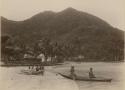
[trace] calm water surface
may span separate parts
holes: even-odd
[[[76,74],[83,76],[89,77],[88,76],[88,72],[90,67],[93,67],[94,71],[94,72],[97,78],[98,77],[111,78],[113,79],[112,82],[108,83],[110,82],[95,82],[79,81],[72,81],[75,82],[78,87],[79,90],[125,90],[124,85],[123,86],[125,79],[125,72],[124,74],[125,67],[125,63],[106,63],[102,62],[90,63],[77,63],[71,62],[67,62],[63,65],[51,66],[44,68],[47,70],[53,73],[54,72],[70,73],[69,72],[71,64],[75,66]],[[3,77],[4,76],[5,78],[3,79],[8,80],[10,78],[8,77],[13,77],[18,80],[18,78],[16,78],[16,75],[19,75],[21,70],[26,68],[28,67],[0,67],[0,72],[4,71]],[[24,79],[24,82],[22,81],[23,84],[25,81],[25,78],[29,78],[28,77],[29,76],[21,76],[23,77],[20,77]],[[2,76],[0,77],[0,80],[3,80]],[[32,79],[34,77],[30,78],[28,79]],[[58,78],[63,79],[63,78],[58,77]],[[44,90],[43,88],[40,90]],[[35,90],[37,89],[33,89],[31,90]],[[39,75],[38,78],[36,79],[39,79]],[[65,81],[68,82],[68,81],[69,80]],[[1,75],[3,74],[1,73]],[[36,75],[35,77],[37,77]],[[23,79],[19,79],[21,80]]]
[[[125,63],[110,63],[99,62],[95,63],[76,63],[78,64],[74,63],[67,63],[67,65],[62,65],[62,67],[60,67],[59,71],[68,72],[69,72],[69,69],[66,68],[71,68],[68,66],[74,65],[76,70],[76,74],[88,77],[88,72],[90,67],[93,67],[95,75],[97,76],[95,77],[100,77],[111,78],[113,79],[111,83],[107,82],[92,82],[80,81],[76,81],[77,84],[80,90],[125,90],[124,86],[125,82],[125,72],[124,74],[125,70]]]

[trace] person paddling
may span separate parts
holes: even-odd
[[[73,80],[75,80],[76,77],[75,70],[74,66],[71,66],[70,74]]]
[[[93,68],[90,68],[89,74],[89,78],[96,78],[93,72]]]

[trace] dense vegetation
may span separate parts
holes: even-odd
[[[70,8],[66,9],[61,12],[55,13],[56,12],[47,11],[38,14],[26,20],[22,21],[15,21],[7,20],[7,19],[3,17],[1,18],[2,28],[1,27],[2,35],[6,35],[10,36],[12,41],[13,41],[14,45],[23,48],[20,50],[25,51],[24,47],[30,47],[35,54],[38,53],[42,52],[46,55],[48,56],[52,56],[57,55],[69,58],[69,57],[73,57],[84,56],[83,62],[84,61],[119,61],[124,60],[124,33],[123,31],[113,27],[103,20],[97,17],[84,12],[78,11],[74,9]],[[42,46],[39,47],[38,43],[42,43]]]

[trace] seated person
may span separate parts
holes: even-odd
[[[44,72],[45,70],[43,65],[41,68],[42,73],[41,71],[42,76],[43,74],[44,76]]]
[[[93,68],[90,68],[89,74],[89,78],[96,78],[93,72]]]
[[[71,66],[70,74],[73,79],[74,81],[76,77],[74,66]]]
[[[36,71],[39,71],[38,64],[36,67]]]

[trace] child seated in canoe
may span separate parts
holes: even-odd
[[[89,78],[96,78],[93,72],[93,68],[90,68],[89,74]]]
[[[41,74],[44,75],[44,66],[40,66]]]
[[[36,71],[40,71],[39,70],[38,64],[36,67]]]
[[[73,80],[75,80],[76,77],[75,70],[74,66],[71,66],[70,74]]]

